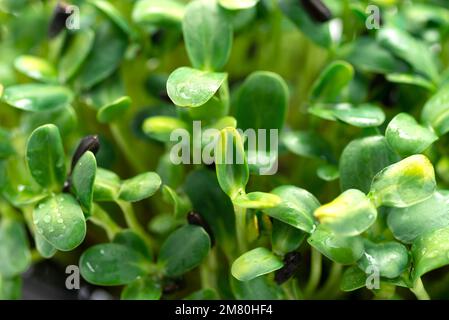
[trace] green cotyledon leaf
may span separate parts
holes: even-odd
[[[320,224],[308,239],[308,243],[324,255],[333,261],[342,264],[352,264],[361,258],[364,252],[364,247],[363,238],[359,236],[351,237],[344,237],[336,235],[332,232]]]
[[[57,79],[56,71],[54,67],[47,61],[41,58],[27,55],[23,55],[15,59],[14,64],[15,68],[22,73],[33,79],[49,83],[55,83]]]
[[[216,171],[218,181],[223,191],[232,199],[244,193],[246,185],[249,179],[249,170],[241,136],[235,128],[226,128],[220,131],[220,136],[218,140],[215,157]]]
[[[225,8],[231,10],[239,10],[251,8],[255,6],[260,1],[258,0],[218,0],[218,3]]]
[[[11,219],[3,218],[0,223],[0,275],[9,278],[20,274],[26,271],[31,264],[31,255],[25,229],[22,223]]]
[[[339,164],[340,176],[340,184],[342,190],[353,189],[357,189],[367,193],[369,192],[372,180],[377,173],[386,167],[400,160],[400,158],[391,148],[383,136],[378,135],[361,138],[351,141],[345,148],[342,153]]]
[[[411,251],[414,263],[414,269],[412,273],[412,279],[414,283],[423,275],[433,270],[449,264],[449,227],[446,227],[428,232],[415,239],[412,246]]]
[[[251,128],[255,130],[262,129],[282,129],[287,113],[289,94],[288,88],[284,80],[278,75],[272,72],[258,71],[251,74],[245,81],[239,90],[235,108],[237,123],[238,127],[244,130]]]
[[[418,237],[433,230],[435,230],[449,226],[449,193],[444,190],[440,190],[433,193],[431,197],[414,205],[404,208],[392,208],[388,214],[387,223],[395,238],[404,243],[411,243]]]
[[[68,105],[72,102],[74,96],[72,91],[65,87],[56,85],[32,83],[34,84],[22,84],[6,87],[3,93],[2,100],[8,104],[16,108],[27,111],[36,112],[50,111],[64,107]]]
[[[158,174],[154,172],[148,172],[136,176],[122,182],[119,193],[119,198],[125,201],[130,202],[136,202],[142,200],[151,196],[160,188],[161,184],[161,180]]]
[[[132,249],[124,245],[115,243],[107,243],[93,246],[88,249],[81,255],[79,263],[81,274],[85,280],[92,284],[108,286],[114,286],[128,284],[133,282],[140,277],[144,276],[148,273],[149,265],[148,261],[140,254]]]
[[[438,82],[438,70],[434,60],[433,54],[427,45],[422,41],[415,38],[405,31],[395,28],[387,27],[380,30],[377,35],[377,38],[381,45],[390,50],[393,54],[409,63],[415,70],[427,76],[431,81]]]
[[[202,70],[219,71],[224,67],[228,60],[231,52],[233,32],[232,25],[227,12],[214,1],[202,0],[196,0],[188,3],[182,24],[185,44],[187,52],[193,67]]]
[[[185,11],[185,6],[183,3],[173,0],[140,0],[135,3],[132,14],[133,21],[140,25],[172,25],[181,24]]]
[[[277,219],[296,228],[304,231],[310,233],[315,229],[315,220],[313,214],[314,210],[318,208],[320,204],[316,198],[312,194],[305,190],[295,186],[287,185],[275,188],[271,193],[280,197],[282,202],[275,207],[264,210],[272,218]]]
[[[231,270],[232,275],[237,279],[241,281],[248,281],[260,276],[277,270],[283,267],[283,263],[281,259],[267,249],[262,247],[260,247],[245,253],[239,257],[233,262]]]
[[[38,233],[57,249],[61,251],[68,251],[72,250],[82,243],[86,234],[86,221],[82,210],[75,198],[69,194],[57,194],[48,197],[42,201],[34,208],[33,215],[33,222]]]
[[[121,300],[159,300],[162,294],[162,288],[160,283],[155,279],[151,277],[147,276],[147,277],[138,278],[134,281],[128,284],[123,290],[121,294]]]
[[[413,155],[384,169],[375,176],[372,183],[370,191],[370,195],[376,205],[383,205],[395,207],[406,207],[420,202],[430,197],[434,192],[436,185],[434,169],[428,158],[423,155]]]
[[[356,189],[347,190],[331,202],[323,205],[315,210],[314,215],[320,222],[322,224],[332,230],[336,235],[343,236],[353,236],[361,234],[369,228],[375,221],[377,217],[377,210],[368,197],[362,192]]]
[[[191,270],[199,265],[209,252],[210,246],[210,239],[206,231],[202,227],[194,225],[185,225],[174,232],[166,239],[161,248],[157,263],[163,266],[166,275],[172,277],[179,276]]]
[[[226,79],[228,74],[224,73],[219,73],[199,70],[187,67],[181,67],[172,72],[167,81],[167,92],[169,97],[177,106],[184,107],[199,107],[203,105],[211,99],[219,89]]]
[[[380,276],[393,279],[401,275],[408,265],[408,252],[405,246],[397,242],[373,243],[367,240],[365,242],[365,252],[361,259],[358,262],[359,267],[364,271],[370,270],[368,267],[377,268]]]
[[[443,135],[449,131],[449,85],[445,85],[439,90],[427,101],[422,110],[421,114],[421,118],[424,123],[425,124],[432,127],[439,136]]]
[[[75,194],[82,207],[87,214],[91,214],[90,213],[92,206],[94,189],[94,185],[96,174],[97,164],[96,159],[93,153],[88,150],[78,161],[73,169],[71,180],[72,186]]]
[[[311,95],[310,100],[316,102],[316,101],[327,102],[334,102],[341,93],[343,89],[347,86],[352,79],[354,75],[354,70],[352,66],[348,63],[344,61],[336,61],[327,66],[326,68],[320,75],[316,81],[313,86]]]
[[[27,144],[26,158],[28,167],[31,174],[35,181],[44,188],[53,189],[57,190],[59,188],[63,186],[66,176],[65,155],[61,137],[58,128],[52,124],[48,124],[35,129],[29,138]]]
[[[413,117],[405,113],[400,113],[389,123],[385,133],[385,136],[390,146],[400,154],[406,156],[423,152],[426,149],[434,142],[438,139],[435,133],[430,129],[420,125],[416,121]]]

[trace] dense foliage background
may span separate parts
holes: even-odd
[[[324,0],[321,8],[318,1],[280,0],[192,0],[83,0],[62,2],[41,0],[0,0],[0,299],[21,298],[22,273],[50,258],[64,277],[67,265],[79,265],[84,281],[104,287],[114,296],[129,299],[189,298],[198,299],[372,299],[449,298],[449,211],[449,154],[446,134],[449,130],[449,4],[445,0],[422,1],[378,0],[374,1]],[[238,150],[246,147],[234,129],[281,129],[278,172],[272,176],[259,175],[258,165],[174,165],[170,159],[170,133],[177,128],[192,130],[192,120],[202,120],[202,127],[221,129],[220,142],[230,138]],[[380,287],[366,289],[370,274],[369,266],[377,266]],[[273,151],[257,150],[266,157],[278,157]],[[382,19],[376,20],[377,8]]]

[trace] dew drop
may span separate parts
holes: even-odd
[[[48,215],[46,215],[43,219],[45,223],[50,223],[51,219],[52,218]]]

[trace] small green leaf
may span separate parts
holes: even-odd
[[[57,250],[54,246],[47,241],[43,236],[36,232],[34,236],[36,248],[41,256],[47,259],[52,258],[57,251]]]
[[[118,99],[100,108],[97,114],[97,120],[101,123],[108,123],[113,122],[120,118],[124,116],[125,113],[129,108],[132,102],[132,101],[129,97],[125,96]]]
[[[395,83],[411,85],[417,86],[425,89],[432,92],[436,90],[436,87],[432,82],[421,76],[413,74],[399,73],[391,73],[386,76],[386,79],[391,82]]]
[[[138,24],[149,25],[158,25],[181,24],[184,15],[185,9],[183,4],[177,1],[169,0],[141,0],[135,3],[132,14],[132,20]]]
[[[126,38],[115,26],[105,22],[99,26],[95,35],[94,43],[89,55],[79,71],[79,76],[77,77],[77,81],[80,87],[84,89],[88,89],[99,83],[109,77],[119,66],[124,56],[128,44]]]
[[[239,90],[238,96],[235,107],[236,116],[238,127],[244,130],[251,129],[255,130],[262,129],[282,129],[286,118],[289,96],[288,88],[284,80],[277,74],[270,72],[257,71],[251,74],[245,81]]]
[[[57,249],[61,251],[71,251],[83,242],[86,234],[86,223],[84,215],[77,201],[69,194],[58,194],[49,197],[42,201],[34,208],[33,215],[33,221],[37,231],[41,235],[51,244]]]
[[[362,288],[366,286],[366,277],[367,277],[364,271],[362,271],[359,267],[355,266],[352,266],[345,270],[343,274],[340,284],[340,289],[343,291],[348,292],[356,290]]]
[[[215,157],[216,171],[218,181],[223,191],[232,199],[244,193],[246,185],[249,179],[249,171],[248,167],[242,139],[236,129],[232,128],[226,128],[220,131],[220,137],[217,145]]]
[[[424,106],[422,110],[421,117],[422,121],[427,125],[431,126],[439,136],[443,135],[449,131],[449,84],[441,88],[437,93],[430,98]]]
[[[368,273],[369,267],[376,268],[379,272],[380,276],[391,279],[398,277],[407,268],[408,262],[408,252],[405,246],[396,242],[388,242],[376,244],[369,241],[365,241],[365,252],[361,259],[357,262],[360,268]]]
[[[97,168],[95,180],[94,185],[94,192],[93,197],[94,201],[115,201],[118,197],[119,192],[121,184],[120,177],[113,172],[102,168]]]
[[[441,229],[435,230],[422,235],[416,239],[413,243],[411,251],[414,263],[414,269],[412,274],[412,278],[414,283],[423,275],[433,270],[449,264],[449,226]]]
[[[58,189],[63,185],[66,177],[66,171],[64,150],[61,137],[58,129],[55,125],[49,124],[37,128],[31,135],[28,141],[26,154],[27,164],[30,172],[36,182],[45,188],[51,188]]]
[[[164,201],[172,205],[173,207],[173,215],[175,219],[181,219],[185,218],[187,213],[193,208],[188,198],[183,194],[178,194],[177,192],[166,185],[163,185],[162,189],[163,197]]]
[[[433,193],[436,187],[435,175],[433,167],[429,160],[424,155],[413,155],[384,169],[375,176],[371,185],[370,194],[373,200],[376,205],[381,205],[397,207],[406,207],[420,202],[430,197]]]
[[[358,106],[354,106],[346,103],[342,103],[330,106],[323,104],[314,105],[313,107],[309,109],[309,113],[324,119],[335,121],[338,120],[354,126],[363,128],[380,126],[385,120],[385,115],[382,109],[377,106],[369,104],[362,104]]]
[[[324,164],[326,165],[321,165],[317,170],[317,176],[320,178],[325,181],[333,181],[338,179],[339,177],[339,171],[337,166],[328,164]]]
[[[260,0],[218,0],[218,3],[225,8],[231,10],[239,10],[251,8],[255,6],[256,6],[259,1]]]
[[[246,281],[240,281],[232,277],[231,280],[231,287],[236,299],[239,300],[274,300],[285,299],[281,288],[272,280],[267,276],[261,276],[252,280]]]
[[[354,236],[362,233],[368,229],[376,220],[377,216],[377,210],[365,194],[357,189],[349,189],[343,193],[331,202],[323,205],[315,210],[314,215],[321,223],[333,231],[336,235],[345,236]]]
[[[241,281],[248,281],[265,274],[270,273],[279,269],[283,267],[283,263],[282,260],[267,249],[262,247],[259,247],[243,254],[233,262],[231,270],[232,275],[237,279]]]
[[[364,252],[363,238],[358,236],[354,237],[344,237],[338,236],[321,226],[320,225],[308,239],[308,243],[324,255],[333,261],[342,264],[352,264],[361,258]]]
[[[72,185],[76,196],[85,212],[88,214],[90,213],[92,207],[94,187],[97,165],[95,156],[92,152],[88,151],[81,157],[74,167],[71,179]]]
[[[233,34],[232,25],[226,11],[219,6],[215,1],[201,0],[197,0],[188,4],[182,23],[185,44],[189,58],[194,68],[205,70],[216,71],[220,70],[224,67],[228,60],[230,55],[232,44]]]
[[[273,218],[272,225],[272,229],[271,238],[272,248],[273,252],[281,256],[282,256],[297,249],[305,239],[307,233],[281,221]]]
[[[319,45],[323,47],[331,47],[332,41],[329,23],[323,23],[323,24],[313,21],[304,9],[301,2],[296,0],[280,0],[279,3],[280,8],[284,14],[309,38],[314,42]]]
[[[89,0],[89,2],[93,4],[96,8],[104,14],[119,28],[126,34],[130,36],[133,34],[133,33],[129,24],[118,9],[115,8],[112,4],[107,1],[103,0]]]
[[[285,132],[281,135],[281,141],[284,143],[288,150],[297,155],[306,157],[310,158],[314,158],[332,161],[333,157],[330,145],[318,134],[314,132],[304,131],[291,131]]]
[[[276,188],[270,192],[280,197],[283,201],[277,206],[264,211],[270,216],[303,231],[310,233],[315,229],[315,223],[313,215],[314,210],[320,206],[320,204],[316,198],[312,194],[305,190],[291,185],[284,185]]]
[[[73,93],[67,88],[60,86],[45,84],[39,84],[23,84],[12,86],[5,88],[2,98],[4,102],[16,108],[27,111],[38,112],[54,110],[69,105],[73,99]]]
[[[184,107],[198,107],[205,104],[207,102],[212,98],[227,78],[227,73],[217,73],[205,71],[202,71],[186,67],[182,67],[175,70],[169,77],[167,81],[167,91],[170,98],[177,106]]]
[[[86,250],[82,255],[79,262],[81,274],[85,280],[92,284],[110,286],[129,284],[148,273],[149,266],[142,255],[124,245],[111,243],[94,245]]]
[[[356,38],[341,49],[344,59],[350,63],[359,70],[367,72],[386,74],[396,71],[397,66],[399,64],[397,60],[388,50],[384,48],[376,41],[370,37],[366,36]]]
[[[207,255],[210,248],[210,240],[208,235],[205,230],[201,227],[193,225],[185,225],[174,232],[166,239],[161,248],[158,259],[158,263],[164,266],[165,274],[171,277],[179,276],[189,271],[198,266]]]
[[[153,254],[149,249],[145,242],[138,234],[131,230],[123,230],[116,234],[113,240],[113,243],[121,244],[130,248],[139,253],[143,256],[149,260],[153,260]]]
[[[260,192],[253,192],[251,193],[245,194],[237,196],[232,202],[236,205],[245,208],[260,209],[264,209],[271,208],[275,207],[281,203],[281,198],[276,195],[268,193]]]
[[[9,278],[22,273],[28,269],[31,264],[31,256],[25,228],[20,222],[4,218],[0,221],[0,277],[3,276]]]
[[[159,300],[162,294],[162,290],[161,286],[158,282],[153,279],[149,277],[143,277],[137,279],[126,286],[123,290],[121,294],[121,300]]]
[[[429,129],[418,124],[414,118],[406,113],[401,113],[392,119],[386,130],[385,135],[390,146],[401,155],[407,156],[423,152],[426,149],[439,138]]]
[[[143,124],[143,130],[145,134],[154,139],[158,141],[165,142],[169,142],[172,134],[174,130],[181,129],[188,130],[188,127],[185,122],[179,119],[174,117],[162,116],[155,116],[146,119]]]
[[[59,62],[58,68],[59,76],[60,80],[64,83],[68,81],[74,76],[88,56],[93,46],[95,36],[94,32],[90,29],[83,29],[75,33],[62,57]]]
[[[128,202],[136,202],[142,200],[151,196],[159,189],[161,185],[161,181],[159,175],[153,172],[148,172],[136,176],[130,179],[123,181],[120,190],[119,194],[119,198]]]
[[[339,163],[341,190],[358,189],[366,193],[369,192],[372,180],[377,173],[389,165],[394,163],[400,160],[399,156],[394,153],[383,136],[371,136],[351,141],[343,151]]]
[[[313,85],[312,90],[311,97],[310,97],[312,101],[335,102],[339,95],[341,95],[342,91],[350,82],[353,78],[354,74],[354,70],[352,66],[348,63],[344,61],[335,61],[328,66],[322,72],[318,78]]]
[[[26,55],[22,55],[15,59],[14,64],[15,68],[22,73],[31,78],[40,81],[51,83],[57,82],[57,74],[55,68],[47,61],[41,58],[33,56]]]
[[[433,55],[428,45],[421,41],[416,39],[406,32],[395,28],[388,27],[380,29],[377,34],[379,43],[393,52],[393,54],[407,62],[418,72],[428,76],[430,80],[437,82],[439,77],[438,74],[438,70],[434,61]]]
[[[411,243],[418,237],[431,231],[449,226],[449,196],[447,192],[437,191],[429,198],[415,205],[404,208],[392,208],[388,214],[387,223],[395,238],[405,243]]]

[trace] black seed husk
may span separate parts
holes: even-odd
[[[52,38],[56,36],[65,28],[67,19],[70,15],[69,11],[67,9],[67,4],[63,2],[58,2],[53,12],[52,18],[51,18],[48,30],[48,35],[51,39]]]
[[[323,23],[328,21],[332,19],[332,14],[328,7],[320,0],[301,0],[301,3],[303,7],[307,12],[310,18],[316,22]]]
[[[296,252],[290,252],[285,255],[284,260],[284,267],[276,271],[275,276],[275,280],[278,285],[282,284],[291,278],[298,270],[301,259],[301,257],[300,253]]]
[[[211,230],[208,224],[202,217],[199,213],[191,211],[187,215],[187,220],[189,224],[203,227],[208,234],[210,238],[211,242],[211,246],[213,247],[215,243],[215,239]]]
[[[78,161],[82,156],[85,152],[90,151],[94,154],[98,152],[100,148],[100,144],[99,139],[97,135],[90,135],[85,137],[80,141],[80,142],[72,158],[71,169],[73,172],[73,169]]]

